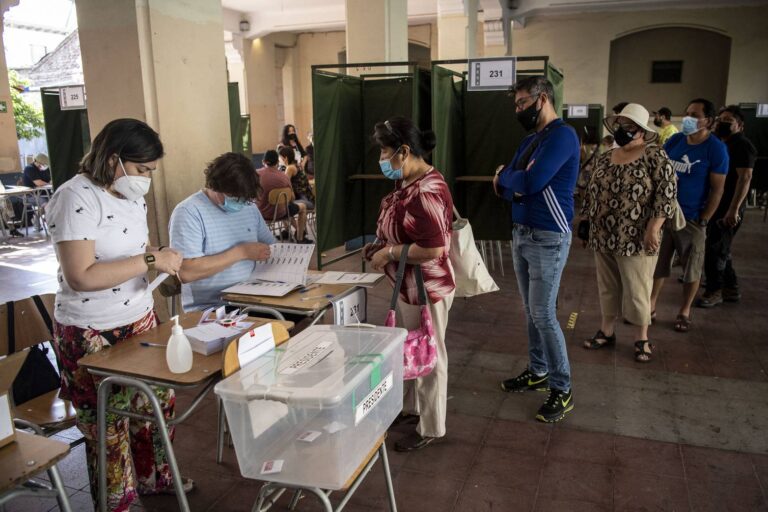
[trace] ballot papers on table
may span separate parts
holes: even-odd
[[[385,275],[381,273],[367,273],[351,272],[329,271],[324,273],[317,283],[324,284],[355,285],[365,287],[374,287]]]
[[[197,326],[185,330],[184,333],[189,340],[193,351],[205,355],[209,355],[221,351],[227,341],[241,334],[252,326],[253,322],[244,321],[247,315],[239,315],[239,309],[229,315],[224,316],[224,306],[216,310],[211,308],[203,313]],[[215,312],[215,315],[210,314]]]
[[[298,287],[308,285],[307,271],[314,249],[314,244],[288,244],[278,243],[270,246],[270,259],[255,262],[253,271],[248,280],[223,290],[223,293],[235,293],[239,294],[282,297]]]

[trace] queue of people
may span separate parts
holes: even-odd
[[[651,363],[654,345],[649,332],[664,279],[669,276],[672,253],[677,251],[683,266],[683,295],[674,328],[687,333],[702,270],[706,267],[707,287],[698,304],[707,308],[739,297],[730,249],[741,222],[756,150],[742,134],[744,118],[737,106],[718,110],[704,98],[689,102],[681,133],[671,135],[663,146],[660,137],[670,112],[660,108],[652,117],[642,105],[623,102],[604,121],[611,145],[592,155],[588,172],[580,172],[580,148],[577,133],[556,114],[553,85],[544,77],[528,77],[516,83],[511,92],[518,122],[529,132],[509,163],[498,166],[492,181],[495,194],[510,203],[514,268],[527,326],[528,364],[522,372],[500,383],[504,392],[544,391],[549,393],[534,418],[547,424],[563,420],[575,407],[567,345],[556,315],[560,281],[570,253],[573,227],[594,255],[601,311],[600,329],[582,345],[592,351],[617,345],[615,325],[620,318],[632,325],[636,362]],[[267,259],[275,239],[267,221],[286,215],[294,219],[299,242],[305,241],[306,219],[315,202],[305,169],[307,156],[292,125],[286,125],[279,149],[266,151],[258,171],[248,157],[233,153],[221,154],[205,167],[203,188],[175,206],[169,222],[170,246],[150,247],[145,197],[164,149],[158,134],[142,121],[117,118],[98,133],[76,176],[60,186],[48,204],[48,221],[60,267],[55,307],[54,348],[62,366],[62,397],[71,400],[77,412],[77,425],[85,437],[92,496],[97,501],[96,379],[76,362],[86,354],[103,350],[156,326],[157,320],[146,274],[154,269],[175,276],[181,284],[184,311],[200,310],[219,304],[219,291],[248,277],[255,262]],[[371,139],[380,147],[379,171],[394,184],[392,192],[381,200],[375,242],[364,247],[364,257],[394,285],[400,256],[408,244],[407,267],[397,303],[401,325],[414,330],[421,322],[417,278],[423,277],[438,359],[432,373],[406,383],[403,412],[396,422],[413,426],[413,431],[394,445],[397,451],[424,449],[446,434],[448,363],[446,332],[455,291],[454,271],[450,259],[453,200],[443,175],[428,162],[436,143],[435,134],[399,116],[376,124]],[[168,465],[153,422],[107,415],[107,503],[109,510],[127,510],[140,494],[174,493]],[[126,389],[112,395],[110,406],[144,412],[148,401],[139,393]],[[173,389],[154,388],[167,418],[173,417],[175,398]],[[269,201],[270,190],[292,188],[295,198],[284,207]],[[579,217],[574,216],[577,200],[581,201]],[[185,492],[195,484],[184,478]]]

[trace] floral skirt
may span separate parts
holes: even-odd
[[[157,325],[156,315],[153,310],[141,319],[129,325],[101,331],[55,323],[53,345],[61,366],[62,386],[60,396],[72,401],[77,413],[76,422],[86,441],[86,450],[91,494],[98,509],[97,387],[101,378],[92,375],[78,365],[77,361],[87,355],[110,347],[129,337],[139,334]],[[139,494],[154,494],[174,487],[166,455],[156,425],[152,422],[131,419],[108,413],[106,442],[107,456],[107,505],[109,510],[122,511],[128,510]],[[115,385],[108,406],[151,415],[151,403],[140,393],[133,389]],[[153,387],[166,419],[172,419],[175,401],[175,392],[170,388]],[[173,439],[174,427],[169,427],[169,436]]]

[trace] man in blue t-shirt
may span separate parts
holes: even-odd
[[[716,112],[713,103],[705,99],[694,99],[689,103],[682,124],[682,132],[671,136],[664,146],[678,178],[678,204],[686,220],[686,226],[677,232],[665,228],[655,273],[651,301],[652,317],[655,312],[657,301],[666,278],[670,275],[673,255],[676,250],[683,266],[683,299],[676,318],[675,331],[687,333],[691,325],[691,308],[698,289],[704,263],[706,232],[707,224],[715,212],[722,196],[729,165],[729,158],[726,146],[711,131],[715,121]]]
[[[522,373],[501,383],[502,390],[510,392],[550,389],[549,397],[539,410],[536,419],[545,422],[560,421],[574,406],[571,387],[570,367],[563,333],[556,316],[556,302],[562,273],[569,253],[574,205],[574,191],[579,170],[580,148],[575,131],[558,117],[553,106],[554,92],[552,84],[545,77],[531,77],[518,81],[513,88],[517,119],[527,131],[535,131],[523,140],[509,165],[498,169],[493,182],[496,193],[511,203],[513,230],[513,262],[519,289],[524,303],[529,337],[529,365]]]
[[[222,290],[245,280],[252,274],[254,262],[268,259],[270,255],[270,245],[275,243],[275,239],[254,202],[259,192],[259,179],[250,159],[238,153],[226,153],[213,160],[205,170],[205,187],[178,204],[172,214],[169,225],[171,247],[183,254],[184,258],[179,274],[182,285],[182,303],[185,311],[201,310],[221,304],[220,296]]]

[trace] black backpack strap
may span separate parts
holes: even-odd
[[[50,316],[40,296],[35,294],[32,298],[47,328],[52,340],[53,336],[53,324]]]
[[[15,344],[15,323],[14,302],[10,301],[6,303],[7,313],[7,323],[8,345],[8,351],[9,355],[15,353],[16,349]]]

